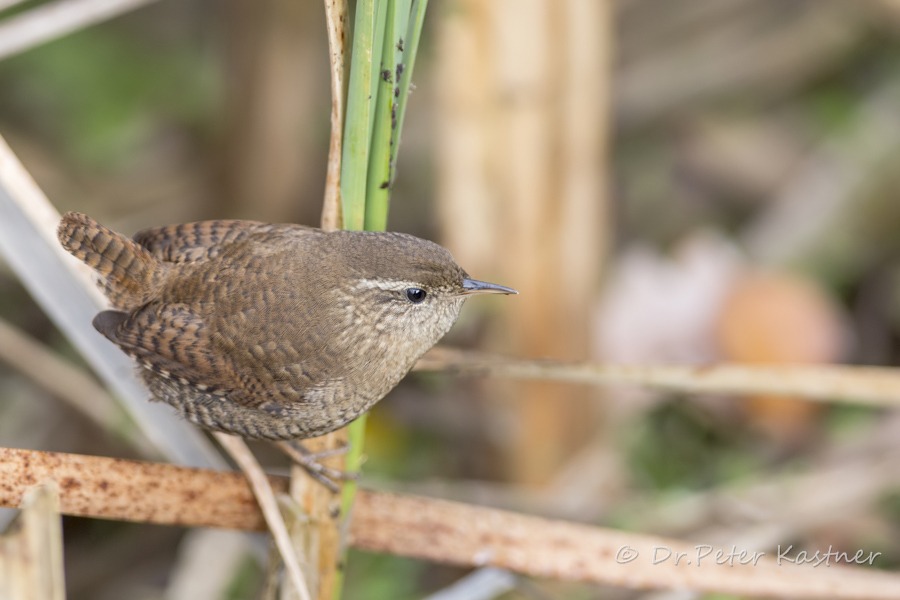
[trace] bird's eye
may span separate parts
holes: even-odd
[[[427,294],[425,290],[418,288],[408,288],[406,291],[406,296],[409,301],[413,303],[421,303],[425,298]]]

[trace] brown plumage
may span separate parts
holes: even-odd
[[[276,440],[308,438],[328,433],[356,418],[391,390],[418,360],[452,326],[467,295],[475,293],[515,293],[512,289],[471,280],[442,246],[404,234],[344,231],[326,232],[296,225],[237,221],[202,222],[145,230],[129,239],[106,228],[84,214],[67,213],[59,226],[58,239],[68,251],[96,270],[100,284],[115,309],[99,313],[93,321],[97,330],[140,363],[142,376],[153,396],[176,407],[184,417],[204,427],[252,438]]]

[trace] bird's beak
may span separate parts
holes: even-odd
[[[517,291],[511,288],[499,285],[466,278],[463,281],[463,290],[460,295],[485,294],[518,294]]]

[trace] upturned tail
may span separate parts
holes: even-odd
[[[130,310],[146,303],[153,297],[163,277],[164,265],[143,247],[131,239],[110,230],[85,214],[69,212],[61,220],[57,233],[59,241],[66,250],[96,271],[99,279],[98,283],[115,308],[122,310]]]

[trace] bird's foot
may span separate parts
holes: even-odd
[[[324,485],[335,494],[340,490],[337,481],[355,480],[359,479],[359,474],[333,469],[321,464],[320,460],[326,458],[347,453],[350,448],[349,444],[333,449],[315,452],[309,450],[297,441],[282,441],[275,444],[296,463],[305,469],[310,476]]]

